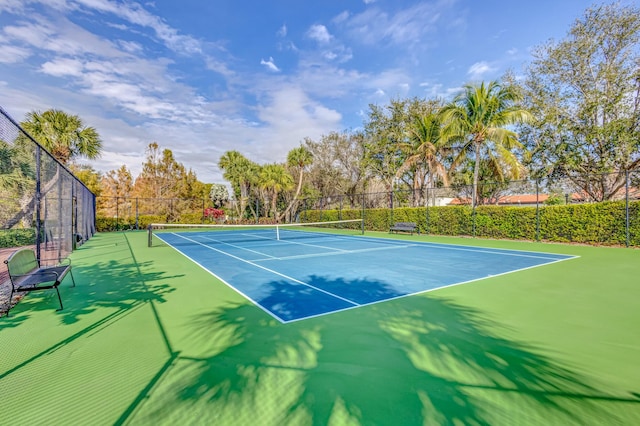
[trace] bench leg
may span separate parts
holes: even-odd
[[[63,310],[63,306],[61,298],[58,287],[56,285],[55,289],[57,293],[57,296],[59,300],[60,305],[60,309],[57,310]]]
[[[8,303],[7,311],[6,316],[7,317],[9,316],[9,312],[11,308],[11,305],[13,297],[14,292],[13,285],[12,287],[10,297]]]
[[[72,271],[70,270],[69,272],[71,276],[73,285],[74,288],[76,286],[74,277]]]

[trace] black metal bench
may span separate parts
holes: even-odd
[[[8,271],[12,288],[7,311],[7,317],[11,308],[11,303],[14,293],[23,292],[52,289],[56,290],[60,306],[60,310],[64,309],[58,287],[68,273],[71,277],[75,288],[75,281],[72,273],[70,260],[66,258],[66,263],[53,266],[41,266],[32,249],[20,249],[9,256],[4,262],[7,266]]]
[[[398,232],[410,232],[412,235],[417,229],[417,224],[413,222],[396,222],[390,229],[389,233]]]

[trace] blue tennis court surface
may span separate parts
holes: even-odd
[[[277,319],[283,322],[299,320],[476,280],[569,259],[574,256],[534,252],[528,252],[376,238],[281,230],[281,240],[276,240],[272,229],[246,231],[157,233],[156,236],[223,281]]]

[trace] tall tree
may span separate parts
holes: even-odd
[[[483,158],[488,159],[493,162],[500,176],[506,172],[511,176],[517,177],[523,168],[513,150],[522,147],[515,132],[507,127],[515,124],[529,122],[532,118],[531,114],[517,103],[521,100],[520,92],[512,85],[502,86],[498,81],[492,81],[487,85],[483,82],[478,85],[469,84],[465,85],[463,91],[449,104],[442,108],[442,117],[444,124],[443,132],[445,139],[458,143],[459,152],[454,161],[454,166],[471,155],[474,159],[472,206],[478,205],[478,184],[481,165]]]
[[[20,124],[24,129],[57,159],[65,165],[79,157],[84,157],[90,159],[95,159],[99,157],[102,149],[102,141],[95,128],[85,126],[81,118],[76,115],[71,115],[56,109],[52,109],[42,112],[33,111],[27,114],[26,120]]]
[[[392,100],[389,105],[382,107],[375,105],[369,105],[370,110],[365,125],[366,142],[365,147],[365,156],[367,165],[373,176],[378,177],[384,184],[388,191],[393,189],[398,170],[404,162],[406,155],[400,148],[401,144],[409,144],[409,134],[408,129],[411,125],[414,116],[423,115],[428,108],[427,104],[423,99],[414,98],[402,100]]]
[[[268,164],[261,167],[259,177],[258,184],[259,188],[263,190],[270,202],[270,211],[276,221],[280,221],[281,217],[278,213],[277,206],[278,197],[281,192],[293,189],[294,185],[293,177],[289,174],[283,165],[277,164]]]
[[[148,145],[147,152],[147,159],[140,174],[135,181],[132,196],[140,198],[140,208],[144,208],[157,214],[168,214],[167,220],[174,220],[177,212],[189,210],[194,211],[201,211],[203,202],[206,192],[206,186],[198,181],[194,171],[185,169],[184,165],[176,160],[171,150],[167,149],[160,150],[159,145],[155,142]]]
[[[130,210],[133,187],[133,178],[131,172],[124,164],[118,170],[111,170],[104,175],[100,182],[101,196],[97,198],[97,206],[100,214],[110,217],[124,217],[123,210]]]
[[[94,195],[99,196],[101,195],[101,181],[102,177],[101,173],[97,171],[92,167],[88,165],[71,165],[70,169],[72,172]]]
[[[284,217],[293,209],[297,206],[299,202],[298,198],[302,189],[303,182],[305,171],[313,162],[313,156],[309,150],[304,146],[300,146],[291,150],[287,156],[287,167],[296,174],[298,178],[295,192],[292,197],[287,207],[282,215]]]
[[[428,102],[429,110],[423,114],[414,116],[413,121],[408,128],[408,141],[400,144],[400,148],[405,154],[404,162],[398,170],[397,175],[399,178],[412,169],[414,198],[419,203],[422,199],[422,189],[425,185],[425,179],[427,188],[433,188],[438,180],[448,186],[448,176],[447,163],[450,162],[449,155],[451,151],[448,142],[442,135],[442,126],[440,112],[443,104],[438,100]]]
[[[353,206],[361,199],[356,200],[356,195],[364,192],[368,174],[367,163],[365,156],[365,150],[366,138],[363,131],[344,131],[342,132],[331,132],[321,137],[319,141],[315,141],[308,138],[304,139],[304,146],[313,154],[313,161],[308,171],[308,181],[309,185],[306,189],[306,193],[315,197],[322,195],[322,200],[335,195],[346,194]]]
[[[236,205],[238,216],[243,217],[248,203],[252,185],[256,182],[258,173],[258,168],[257,164],[248,159],[238,151],[233,150],[225,152],[221,157],[218,164],[223,173],[223,177],[231,184],[235,197],[238,202]]]
[[[626,172],[640,167],[640,8],[636,6],[622,6],[618,3],[590,7],[573,25],[565,38],[558,42],[550,41],[536,49],[525,83],[528,107],[536,117],[536,121],[522,130],[524,140],[532,154],[530,165],[537,177],[566,176],[593,200],[607,200],[615,196],[624,185]]]

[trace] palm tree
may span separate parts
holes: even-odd
[[[408,155],[396,174],[397,178],[401,176],[413,167],[426,167],[428,178],[427,188],[434,187],[437,179],[440,178],[445,185],[448,185],[448,174],[445,166],[446,156],[450,149],[445,138],[442,137],[441,130],[442,125],[438,112],[431,112],[424,115],[416,116],[408,130],[410,143],[406,143],[400,144],[400,149]],[[418,180],[418,172],[414,177],[414,192],[420,188]]]
[[[305,169],[313,163],[313,156],[309,150],[305,146],[301,146],[293,149],[288,153],[287,160],[287,165],[291,168],[297,170],[298,174],[298,180],[296,190],[293,198],[281,216],[285,217],[297,202],[302,187],[304,174]]]
[[[267,164],[261,168],[258,183],[259,187],[267,193],[271,201],[270,211],[273,212],[273,216],[276,221],[280,220],[277,211],[277,199],[279,194],[283,191],[288,191],[292,189],[294,185],[294,181],[292,177],[281,164]]]
[[[452,102],[444,107],[442,111],[442,118],[444,123],[443,136],[448,140],[461,142],[460,152],[454,161],[454,165],[458,164],[471,151],[475,161],[473,179],[472,206],[476,207],[478,199],[477,188],[481,161],[485,153],[501,170],[507,168],[512,176],[517,176],[522,167],[512,150],[516,148],[522,148],[515,132],[505,127],[510,125],[532,121],[532,115],[527,111],[521,108],[517,104],[522,98],[513,86],[502,86],[495,80],[486,85],[483,81],[479,86],[470,84],[464,86],[463,92],[456,96]]]
[[[59,110],[52,109],[42,113],[33,111],[27,114],[27,120],[21,123],[22,128],[61,163],[66,166],[77,157],[85,157],[89,159],[94,159],[100,156],[102,142],[96,130],[92,127],[85,127],[81,119],[77,116],[67,114]],[[45,181],[40,190],[40,194],[44,195],[54,188],[60,177],[60,171],[57,167],[49,170],[50,174],[45,173],[43,177]],[[8,228],[13,227],[33,209],[36,198],[32,197],[22,210],[3,225]],[[28,146],[33,144],[27,142],[27,137],[21,132],[15,144]]]
[[[77,115],[70,115],[60,110],[52,109],[41,113],[34,111],[27,114],[27,119],[22,123],[22,127],[41,145],[63,164],[67,165],[71,161],[77,157],[85,157],[89,159],[95,159],[99,157],[102,149],[102,141],[95,128],[85,126],[82,120]]]
[[[257,169],[257,165],[237,151],[233,150],[225,152],[221,157],[218,164],[224,173],[223,175],[224,179],[230,182],[235,193],[236,198],[239,198],[238,213],[241,218],[244,214],[248,201],[252,183],[256,180]]]

